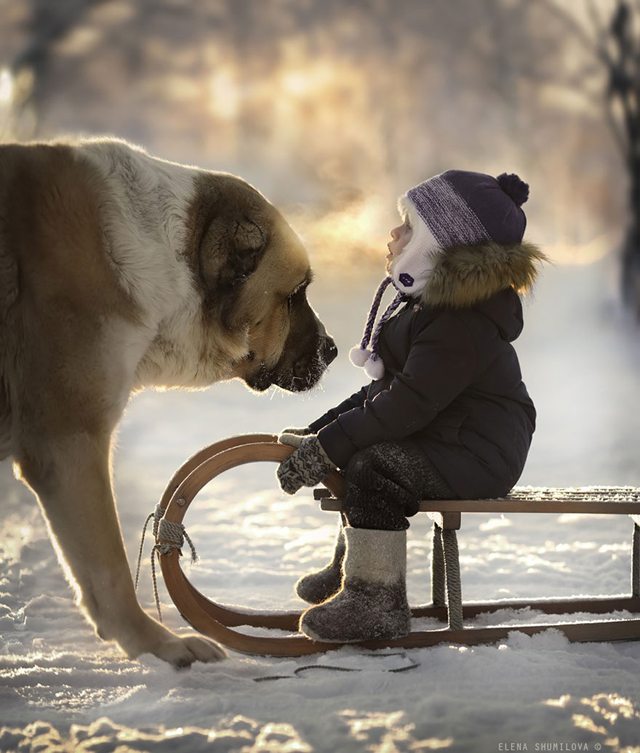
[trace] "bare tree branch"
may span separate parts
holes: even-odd
[[[606,50],[601,47],[596,40],[589,36],[589,35],[583,27],[573,16],[562,9],[552,0],[538,0],[537,5],[543,7],[553,16],[563,24],[567,29],[571,31],[575,39],[581,43],[592,55],[608,64]]]
[[[70,0],[53,4],[48,3],[42,0],[34,0],[32,17],[29,26],[32,34],[30,42],[14,60],[12,64],[12,70],[17,71],[25,67],[37,66],[42,55],[52,44],[63,36],[77,24],[79,20],[88,8],[105,0]]]
[[[52,46],[76,27],[88,9],[106,0],[58,0],[55,4],[45,0],[32,0],[32,12],[29,24],[30,40],[23,50],[14,58],[11,67],[14,73],[27,69],[32,73],[33,83],[18,105],[18,111],[24,113],[30,108],[37,114],[43,91],[43,79],[45,78]]]
[[[604,110],[608,125],[613,136],[616,144],[619,149],[622,156],[625,160],[629,159],[631,151],[631,143],[627,135],[620,125],[613,111],[610,100],[605,103]]]
[[[606,41],[608,33],[608,29],[606,24],[599,16],[595,4],[593,0],[587,0],[587,9],[594,29],[601,42],[601,46],[606,50]]]

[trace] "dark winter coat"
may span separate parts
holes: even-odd
[[[497,247],[493,244],[448,250],[445,264],[437,264],[418,304],[413,298],[383,326],[377,349],[385,364],[385,374],[310,425],[330,458],[343,469],[356,451],[383,441],[407,441],[425,453],[460,498],[498,497],[507,493],[521,476],[535,426],[536,411],[523,382],[517,356],[511,342],[519,336],[523,327],[522,304],[514,286],[529,287],[536,273],[534,262],[544,258],[534,245],[523,243],[513,247]]]

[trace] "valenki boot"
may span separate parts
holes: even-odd
[[[335,542],[333,560],[320,570],[308,574],[300,578],[295,586],[296,593],[303,600],[313,604],[320,604],[340,590],[342,579],[342,564],[346,549],[343,520],[341,515]]]
[[[406,595],[406,531],[388,531],[345,527],[346,553],[343,563],[343,577],[341,590],[327,601],[304,612],[300,621],[300,631],[314,640],[322,642],[351,643],[372,640],[390,640],[406,636],[411,630],[411,614]]]

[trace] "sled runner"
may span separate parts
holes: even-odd
[[[464,627],[465,620],[481,614],[507,609],[531,608],[549,614],[605,614],[618,610],[640,613],[640,487],[593,487],[562,489],[516,487],[507,497],[499,499],[471,500],[428,500],[421,503],[420,511],[427,513],[433,521],[431,604],[412,608],[412,617],[433,617],[447,623],[442,628],[412,632],[406,638],[390,641],[370,641],[359,645],[369,648],[403,647],[411,648],[432,646],[442,642],[469,645],[496,642],[515,630],[532,635],[551,628],[561,631],[572,641],[600,641],[640,639],[640,619],[606,620],[483,627]],[[633,523],[631,578],[631,594],[624,596],[556,600],[462,602],[456,531],[460,529],[462,513],[576,513],[629,515]],[[241,626],[296,632],[300,612],[247,611],[219,604],[205,597],[187,579],[181,567],[180,556],[185,534],[183,520],[188,507],[206,483],[227,470],[248,463],[265,461],[282,462],[294,449],[278,443],[273,435],[248,435],[223,440],[204,449],[191,458],[174,474],[156,509],[156,545],[167,590],[184,619],[197,630],[235,651],[257,655],[296,656],[324,652],[340,645],[316,642],[300,635],[277,637],[249,634],[236,629]],[[334,471],[323,482],[326,487],[313,492],[324,511],[340,511],[344,480]]]

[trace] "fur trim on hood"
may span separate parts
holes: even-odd
[[[452,308],[465,308],[473,306],[489,298],[501,290],[511,287],[518,292],[528,292],[537,278],[539,263],[547,261],[547,257],[535,244],[524,241],[518,244],[502,245],[490,241],[482,244],[452,247],[437,254],[432,272],[422,292],[422,299],[425,305]]]

